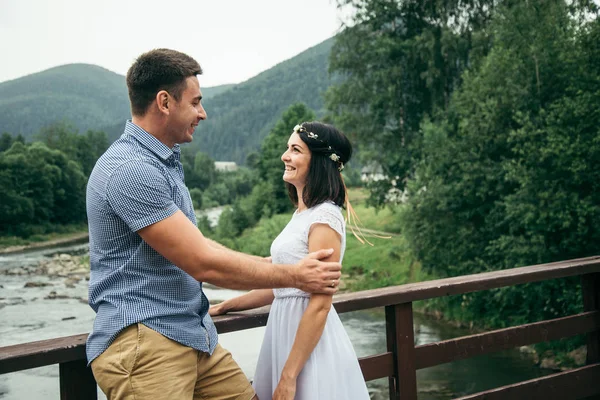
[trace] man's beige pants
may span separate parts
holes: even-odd
[[[254,391],[248,380],[229,352],[218,345],[212,355],[198,351],[167,338],[142,324],[138,323],[128,327],[121,332],[107,350],[94,360],[91,365],[94,376],[98,384],[109,400],[197,400],[249,400],[253,398]]]

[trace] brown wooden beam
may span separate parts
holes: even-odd
[[[422,282],[339,295],[334,296],[334,306],[339,313],[430,299],[434,298],[480,291],[528,283],[600,272],[600,256],[586,258],[490,272]]]
[[[393,355],[390,351],[386,353],[370,356],[359,358],[359,362],[365,381],[368,381],[381,378],[392,376],[394,372],[394,362]]]
[[[254,328],[266,325],[270,309],[270,306],[267,306],[241,312],[236,312],[213,318],[216,327],[219,334]]]
[[[551,375],[470,395],[454,399],[457,400],[495,400],[516,399],[539,400],[567,400],[581,399],[600,394],[600,364],[595,364]]]
[[[600,331],[600,311],[592,311],[566,317],[477,334],[444,341],[417,346],[415,350],[416,368],[421,369],[453,361],[525,345],[554,340],[579,334]]]
[[[85,344],[88,334],[81,334],[79,335],[69,336],[60,338],[27,343],[0,348],[0,374],[66,362],[86,359],[85,348]]]

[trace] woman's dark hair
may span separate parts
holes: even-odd
[[[309,208],[330,200],[340,207],[344,207],[346,196],[345,189],[341,174],[341,169],[350,160],[352,153],[352,145],[345,135],[333,126],[314,121],[299,124],[303,128],[296,131],[302,140],[308,147],[311,153],[311,159],[309,165],[309,169],[302,195],[304,204]],[[295,186],[286,182],[289,197],[294,204],[298,205],[298,196]],[[331,154],[336,154],[340,158],[336,161],[330,157],[337,158]]]
[[[202,74],[202,69],[196,60],[185,54],[171,49],[154,49],[139,56],[127,72],[126,81],[128,89],[132,112],[133,116],[143,116],[159,91],[165,90],[178,101],[186,87],[186,78]]]

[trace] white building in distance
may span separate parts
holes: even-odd
[[[361,170],[361,182],[365,183],[387,179],[387,176],[383,172],[383,168],[378,163],[372,163],[363,167]]]
[[[227,161],[215,161],[214,164],[215,166],[215,170],[221,172],[230,172],[235,171],[239,168],[235,162]]]

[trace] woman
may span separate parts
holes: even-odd
[[[210,314],[217,315],[272,304],[254,378],[255,390],[260,400],[276,399],[323,400],[355,400],[369,399],[369,395],[352,345],[332,304],[332,295],[310,294],[294,288],[255,290],[211,307]],[[345,248],[345,225],[341,210],[347,195],[341,174],[341,170],[351,157],[352,147],[347,138],[333,126],[311,121],[296,126],[287,143],[287,149],[281,158],[285,165],[284,178],[290,198],[297,208],[288,224],[271,245],[272,262],[280,264],[293,264],[311,252],[325,248],[333,248],[334,252],[327,261],[342,261]]]

